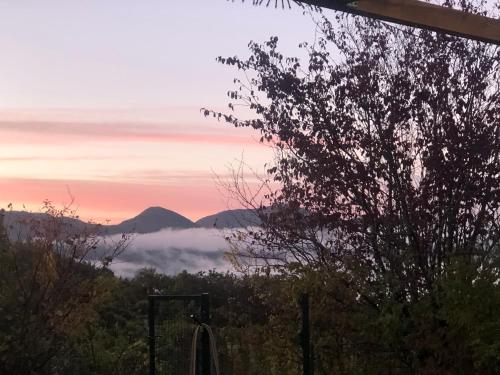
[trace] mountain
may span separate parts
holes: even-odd
[[[240,228],[259,225],[260,221],[253,210],[243,209],[239,209],[223,211],[200,219],[195,223],[183,216],[173,211],[158,207],[150,207],[138,215],[119,224],[115,225],[99,225],[87,223],[77,219],[65,217],[60,218],[65,233],[77,233],[87,230],[94,231],[106,235],[122,233],[137,233],[141,234],[157,232],[162,229],[170,228],[175,229],[202,228],[218,228],[223,229]],[[42,213],[34,213],[22,211],[8,211],[4,213],[4,225],[11,239],[19,239],[26,238],[33,235],[33,230],[41,223],[49,223],[51,218],[48,214]]]
[[[10,239],[22,239],[36,235],[35,231],[36,229],[45,228],[47,229],[54,225],[54,218],[45,213],[34,213],[22,211],[5,211],[3,214],[3,224]],[[58,226],[65,234],[80,233],[87,229],[97,228],[95,224],[89,224],[74,218],[62,217],[57,219]]]
[[[256,226],[260,225],[260,220],[257,216],[253,210],[247,209],[237,209],[233,210],[229,210],[220,212],[213,215],[207,216],[200,219],[195,223],[197,226],[205,228],[218,228],[222,229],[227,228],[242,228],[252,226]]]
[[[196,227],[195,223],[183,216],[173,211],[158,207],[150,207],[132,219],[126,220],[117,225],[110,225],[105,227],[105,232],[109,234],[124,233],[140,233],[140,234],[156,232],[162,229],[168,228],[183,229]]]

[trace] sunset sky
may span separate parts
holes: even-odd
[[[222,110],[227,104],[226,91],[233,88],[232,81],[237,72],[215,62],[217,55],[248,56],[247,45],[250,40],[264,41],[273,35],[279,36],[283,51],[296,56],[298,43],[314,36],[314,24],[299,10],[268,9],[224,0],[88,0],[1,1],[0,3],[0,155],[0,208],[12,203],[16,209],[38,210],[45,198],[59,204],[67,203],[74,197],[74,206],[83,218],[116,222],[135,215],[149,206],[162,206],[176,211],[194,220],[235,205],[216,186],[214,175],[226,176],[229,166],[241,159],[257,171],[263,171],[263,164],[272,160],[273,151],[257,142],[257,134],[203,118],[199,111],[202,106]]]

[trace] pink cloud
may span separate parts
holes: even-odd
[[[199,122],[202,118],[199,106],[169,106],[162,108],[86,108],[14,108],[0,108],[0,118],[5,121],[24,122],[64,122],[111,123],[132,122],[141,123],[145,122],[154,123],[163,123],[167,122],[188,123]],[[211,109],[221,112],[225,111],[228,107],[225,106],[221,107],[214,107]],[[246,111],[240,106],[239,110],[246,114],[254,114],[250,110]]]
[[[258,145],[254,138],[255,134],[251,134],[246,131],[236,131],[223,123],[220,127],[208,127],[181,125],[177,126],[145,123],[93,123],[71,122],[36,122],[14,121],[0,121],[0,133],[4,141],[24,144],[29,143],[61,143],[79,141],[107,141],[120,142],[124,141],[161,143],[168,142],[186,143],[225,144]]]
[[[63,156],[59,157],[49,156],[14,156],[0,157],[0,162],[22,162],[45,161],[88,161],[111,160],[120,160],[130,158],[136,159],[142,157],[137,155],[128,155],[124,156],[69,156],[67,157]]]

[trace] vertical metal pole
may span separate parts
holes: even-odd
[[[210,341],[208,332],[203,329],[201,339],[201,366],[202,375],[210,375],[211,368],[210,349]],[[210,325],[210,309],[209,294],[204,292],[201,296],[201,322]]]
[[[310,342],[310,375],[314,375],[315,369],[315,360],[314,347]]]
[[[150,296],[148,298],[149,302],[148,313],[149,340],[149,375],[156,375],[156,363],[155,332],[155,301],[154,297]]]
[[[301,344],[303,355],[303,375],[312,375],[311,356],[310,333],[310,328],[309,305],[309,294],[302,294],[299,301],[301,307],[302,317]]]

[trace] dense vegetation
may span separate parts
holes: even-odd
[[[84,261],[81,257],[89,236],[65,235],[56,216],[48,232],[38,230],[39,237],[23,242],[10,242],[3,230],[0,240],[0,312],[0,374],[30,374],[146,374],[148,369],[147,295],[152,294],[198,294],[207,291],[211,296],[212,322],[217,335],[221,361],[226,373],[250,374],[281,373],[286,363],[297,370],[300,360],[296,343],[298,310],[295,305],[290,312],[283,303],[292,292],[280,277],[263,276],[241,277],[213,272],[192,275],[184,272],[176,276],[161,275],[150,269],[145,269],[129,280],[117,278],[99,263]],[[181,352],[174,343],[168,348],[189,360],[189,351]],[[285,312],[293,315],[289,325],[277,318]],[[281,328],[273,333],[272,328],[276,318]],[[45,237],[57,233],[57,241],[50,241]],[[180,322],[184,318],[181,311],[174,311]],[[71,248],[77,241],[79,250]],[[159,315],[159,322],[167,317]],[[66,250],[58,249],[59,244]]]
[[[386,303],[376,316],[371,306],[360,302],[361,296],[345,287],[344,280],[332,278],[331,274],[301,267],[292,274],[255,274],[238,276],[213,272],[194,274],[182,273],[175,276],[162,275],[146,268],[130,280],[117,278],[102,265],[86,263],[68,255],[48,257],[42,242],[12,243],[2,234],[0,242],[0,312],[0,374],[121,374],[147,374],[148,365],[147,326],[147,295],[152,293],[185,294],[210,293],[212,324],[216,332],[220,357],[225,374],[300,374],[299,317],[297,298],[301,292],[308,291],[312,296],[311,311],[316,374],[413,374],[419,371],[409,371],[405,361],[409,354],[417,356],[424,350],[443,360],[471,366],[464,372],[456,366],[447,372],[440,369],[430,373],[469,373],[498,374],[500,353],[500,288],[497,282],[498,276],[491,268],[478,271],[465,263],[456,262],[436,284],[437,308],[430,299],[423,298],[416,304]],[[190,355],[172,343],[169,349],[181,356]],[[411,354],[404,351],[410,340],[418,345]],[[438,311],[440,329],[435,329],[436,307]],[[184,319],[177,310],[175,319]]]

